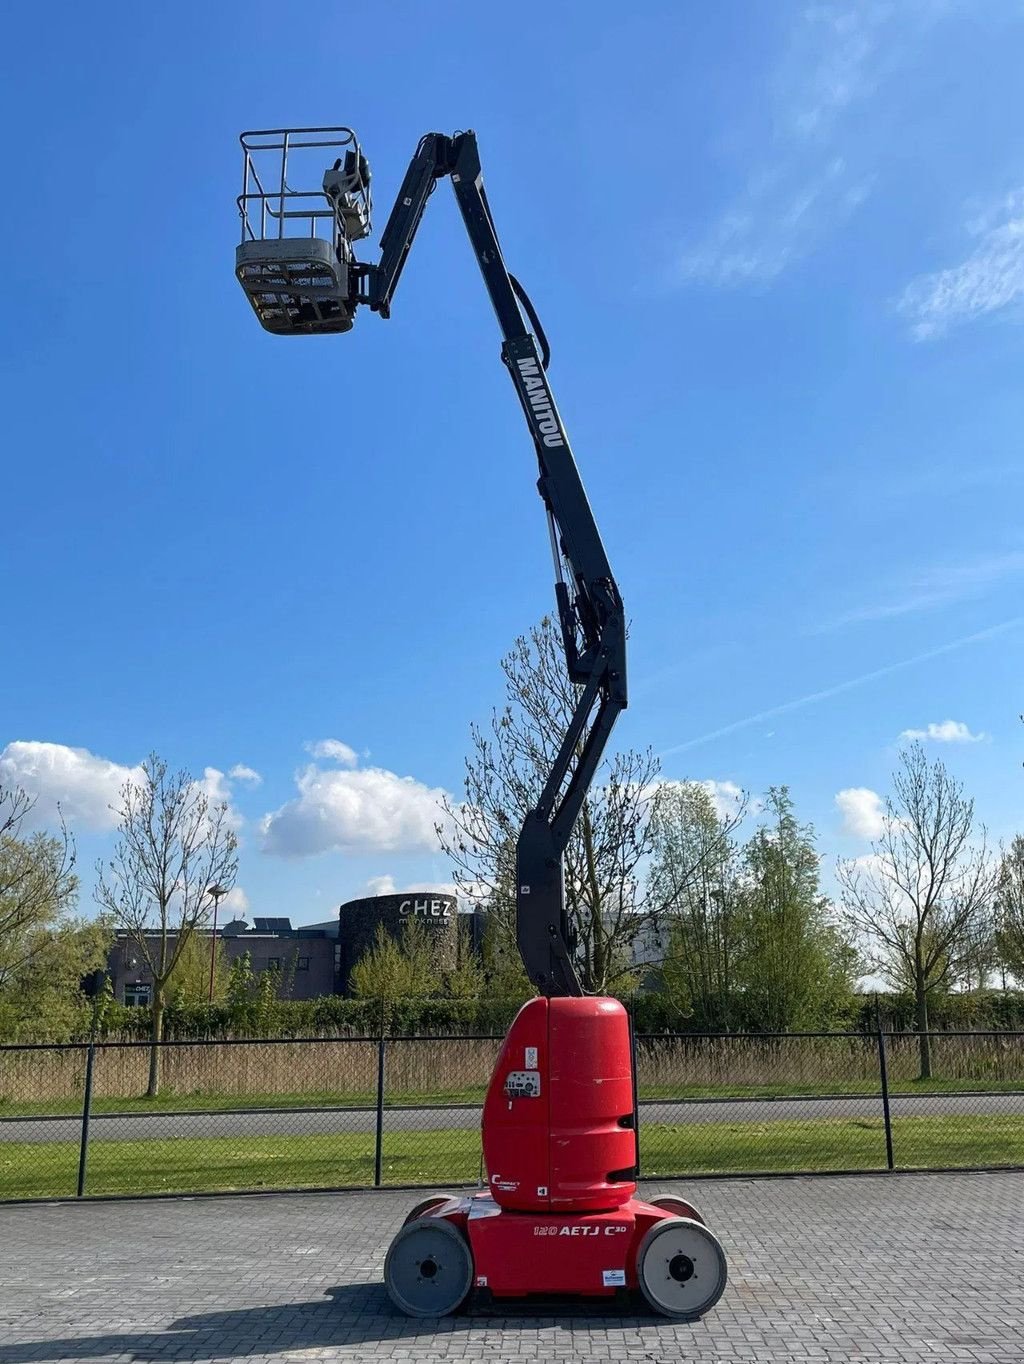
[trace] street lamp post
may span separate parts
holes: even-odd
[[[212,1004],[214,988],[217,934],[218,908],[220,899],[228,893],[228,889],[217,884],[207,887],[207,892],[212,898],[214,903],[213,926],[211,941],[210,958],[209,1003]]]

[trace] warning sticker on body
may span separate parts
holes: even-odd
[[[533,1070],[537,1069],[538,1059],[538,1048],[530,1046],[525,1048],[525,1069],[529,1070]]]
[[[626,1282],[625,1277],[625,1271],[622,1269],[609,1269],[602,1272],[603,1287],[625,1287]]]

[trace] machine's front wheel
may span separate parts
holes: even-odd
[[[384,1274],[385,1285],[392,1302],[405,1314],[417,1317],[440,1317],[455,1312],[467,1297],[473,1282],[473,1260],[469,1245],[458,1229],[448,1222],[438,1218],[425,1217],[405,1224],[392,1242],[385,1261]]]
[[[694,1320],[705,1314],[721,1297],[727,1282],[727,1267],[724,1251],[716,1236],[702,1223],[686,1218],[673,1217],[657,1223],[649,1229],[640,1245],[637,1258],[637,1271],[640,1288],[649,1305],[656,1311],[666,1316]]]
[[[687,1218],[702,1224],[706,1226],[706,1220],[696,1207],[684,1199],[674,1196],[661,1196],[650,1200],[652,1206],[658,1207],[678,1217]]]

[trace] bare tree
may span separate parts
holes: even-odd
[[[112,861],[97,866],[96,899],[131,935],[153,980],[150,1062],[147,1095],[154,1096],[160,1091],[159,1044],[162,1038],[168,984],[195,929],[205,923],[212,907],[208,888],[215,885],[229,890],[237,870],[237,841],[229,822],[227,803],[214,803],[186,771],[170,773],[164,760],[152,753],[142,766],[141,781],[128,780],[121,789],[118,813],[118,836]]]
[[[452,860],[461,892],[489,909],[494,936],[509,957],[515,940],[514,863],[517,832],[539,795],[574,709],[577,690],[566,676],[559,631],[547,617],[525,637],[520,637],[502,663],[507,703],[493,714],[488,731],[472,727],[472,751],[466,762],[465,803],[446,802],[446,823],[437,829],[443,849]],[[605,761],[583,807],[565,855],[566,904],[582,983],[587,991],[604,992],[630,975],[632,946],[650,920],[642,895],[642,869],[650,850],[650,821],[659,763],[650,752],[628,751]]]
[[[996,945],[998,962],[1003,969],[1013,975],[1020,984],[1024,987],[1024,835],[1016,835],[1001,858],[996,893]]]
[[[930,764],[920,744],[913,744],[900,755],[900,765],[893,777],[893,793],[887,800],[882,832],[868,857],[839,863],[838,875],[842,891],[842,913],[848,925],[865,943],[869,960],[896,983],[909,982],[915,997],[921,1079],[932,1075],[928,1018],[929,997],[964,977],[977,960],[980,946],[990,932],[996,870],[986,845],[985,830],[975,825],[974,804],[939,759]]]

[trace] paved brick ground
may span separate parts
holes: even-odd
[[[530,1315],[415,1322],[393,1314],[379,1281],[385,1247],[415,1195],[404,1193],[277,1196],[212,1200],[0,1207],[0,1364],[67,1361],[109,1364],[186,1360],[239,1362],[488,1360],[503,1364],[548,1360],[820,1361],[974,1361],[978,1364],[1024,1362],[1024,1174],[987,1174],[712,1182],[687,1187],[725,1243],[730,1259],[730,1288],[712,1315],[698,1325],[678,1325],[647,1316]],[[645,1190],[664,1192],[680,1187],[661,1183]]]

